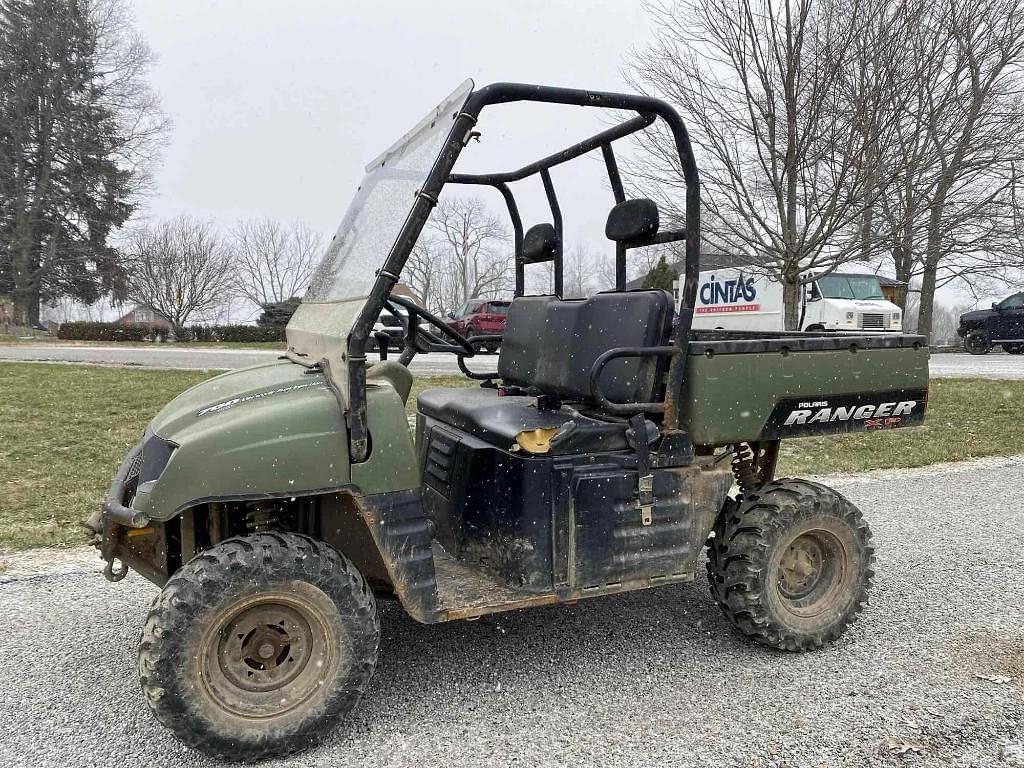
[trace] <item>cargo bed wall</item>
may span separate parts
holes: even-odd
[[[883,429],[913,425],[922,422],[927,400],[929,351],[922,336],[895,335],[874,337],[815,336],[762,339],[696,340],[690,344],[681,409],[683,423],[695,445],[719,445],[760,439],[764,440],[851,431]]]

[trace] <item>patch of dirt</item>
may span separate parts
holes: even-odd
[[[1017,631],[990,629],[983,629],[958,634],[951,639],[950,650],[951,661],[954,666],[977,679],[980,683],[994,685],[1013,685],[1024,695],[1024,633]]]
[[[79,547],[74,549],[40,548],[20,552],[0,554],[0,583],[25,579],[80,572],[101,572],[103,564],[95,548],[89,547]]]

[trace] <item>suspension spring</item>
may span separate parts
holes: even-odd
[[[735,445],[731,466],[738,487],[744,495],[752,493],[760,486],[759,473],[754,461],[755,457],[754,451],[749,444],[745,443]]]

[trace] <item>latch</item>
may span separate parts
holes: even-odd
[[[645,417],[641,414],[637,414],[630,419],[631,431],[637,454],[637,505],[641,514],[641,522],[643,526],[650,526],[653,521],[653,506],[654,502],[653,483],[653,475],[650,470],[650,450]]]
[[[638,501],[637,503],[641,513],[641,522],[643,526],[648,526],[652,524],[653,520],[653,474],[646,474],[638,478]]]

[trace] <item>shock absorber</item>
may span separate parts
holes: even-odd
[[[758,471],[754,461],[755,457],[754,451],[749,444],[744,443],[735,444],[731,465],[737,485],[744,495],[751,493],[760,486]]]

